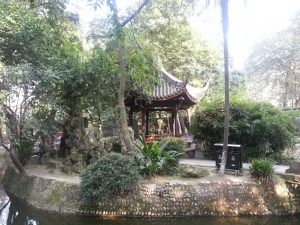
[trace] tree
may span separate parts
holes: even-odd
[[[31,116],[32,106],[36,100],[32,93],[33,89],[31,78],[32,71],[29,65],[24,65],[8,69],[2,68],[0,74],[0,78],[4,83],[1,95],[1,106],[2,116],[1,121],[6,128],[6,134],[10,136],[10,142],[7,146],[1,133],[1,144],[8,152],[14,164],[18,169],[21,173],[25,173],[25,171],[22,164],[26,161],[27,153],[28,152],[24,152],[25,145],[32,145],[34,138],[32,132],[30,132],[28,121],[30,116]]]
[[[70,91],[70,83],[74,83],[75,74],[80,77],[80,59],[79,54],[82,50],[79,40],[74,33],[74,21],[70,20],[69,14],[65,13],[64,8],[65,0],[59,0],[51,2],[37,1],[26,1],[22,2],[16,1],[7,1],[5,0],[0,2],[0,15],[1,19],[0,38],[0,51],[1,61],[4,65],[1,74],[1,91],[3,91],[1,97],[1,108],[3,112],[2,123],[5,123],[7,128],[10,132],[10,147],[5,146],[3,142],[1,144],[8,150],[12,157],[13,161],[20,171],[25,172],[19,161],[19,153],[22,153],[22,142],[29,139],[34,142],[35,138],[33,133],[44,135],[48,135],[42,126],[35,127],[39,122],[31,123],[32,119],[38,110],[39,106],[45,106],[47,112],[40,121],[41,124],[49,124],[46,114],[48,114],[52,121],[60,105],[66,109],[70,104],[68,93],[75,93]]]
[[[222,176],[225,172],[225,168],[227,157],[228,146],[229,128],[229,61],[228,40],[228,29],[229,25],[228,10],[228,0],[223,0],[219,1],[215,1],[215,3],[220,3],[222,15],[222,20],[223,42],[224,64],[224,94],[225,99],[224,120],[224,135],[222,157],[221,162],[221,166],[219,172]],[[206,7],[208,7],[214,1],[206,0]]]
[[[160,69],[160,62],[153,62],[153,58],[160,58],[164,67],[178,77],[187,81],[195,79],[201,80],[200,87],[207,78],[202,75],[218,69],[219,57],[218,51],[212,48],[203,40],[198,38],[192,31],[188,23],[188,18],[194,7],[187,1],[168,0],[167,2],[152,1],[145,9],[132,20],[131,26],[122,27],[122,31],[118,35],[123,37],[112,44],[111,38],[107,41],[103,41],[103,37],[112,37],[112,32],[106,32],[116,26],[107,21],[94,22],[93,32],[90,36],[94,39],[100,40],[107,46],[117,46],[116,43],[123,41],[123,48],[126,52],[126,81],[130,80],[126,86],[126,90],[137,89],[141,89],[147,93],[148,84],[155,80],[152,75],[154,70]],[[150,64],[150,69],[144,73],[136,72],[141,70],[132,68],[144,67]],[[142,55],[143,60],[136,60],[136,56],[141,57],[137,55]],[[120,97],[118,104],[123,104]],[[122,127],[125,127],[125,119],[123,124]],[[125,129],[122,128],[122,134]]]
[[[245,95],[246,97],[246,77],[245,73],[238,70],[231,70],[230,77],[229,88],[230,86],[230,96],[233,94]],[[210,86],[211,86],[206,96],[206,98],[214,98],[215,96],[219,96],[224,95],[224,74],[219,73],[221,74],[216,74],[216,78],[215,78]]]
[[[135,32],[142,36],[146,41],[144,45],[148,45],[152,46],[153,50],[160,59],[163,67],[174,76],[185,81],[201,80],[203,85],[203,80],[207,81],[210,77],[206,77],[212,75],[212,72],[219,70],[221,55],[218,49],[211,46],[208,42],[193,31],[190,25],[189,19],[195,12],[194,7],[197,1],[187,1],[169,0],[161,1],[155,0],[137,17],[132,26]]]
[[[300,14],[297,14],[293,20],[291,25],[289,28],[278,33],[272,37],[264,40],[258,43],[247,60],[246,69],[248,88],[249,95],[255,98],[258,98],[278,104],[284,107],[295,107],[300,98],[300,94],[299,90],[300,86],[299,60],[300,52],[300,43],[298,38],[300,27],[299,18]]]
[[[119,78],[118,101],[118,105],[120,118],[121,128],[122,137],[125,143],[127,151],[131,151],[134,149],[134,145],[129,133],[128,128],[126,110],[124,101],[124,97],[126,85],[126,79],[127,75],[126,66],[125,43],[125,36],[124,27],[136,17],[145,6],[149,0],[145,0],[134,13],[129,16],[123,21],[121,21],[119,15],[117,7],[115,0],[109,0],[106,2],[112,13],[112,19],[113,31],[110,35],[112,34],[114,38],[114,47],[116,51],[116,57],[119,71]],[[93,5],[97,8],[104,4],[104,0],[96,0]]]
[[[228,41],[228,28],[229,24],[228,17],[228,0],[222,0],[222,22],[223,34],[224,54],[224,68],[225,88],[225,105],[224,126],[224,134],[223,149],[222,154],[221,165],[219,173],[222,175],[224,174],[227,157],[228,147],[229,127],[229,62]]]

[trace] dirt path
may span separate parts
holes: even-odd
[[[29,165],[25,167],[25,168],[28,175],[32,175],[44,178],[57,180],[66,182],[71,183],[79,184],[80,182],[80,177],[77,175],[69,175],[62,172],[59,168],[55,169],[50,169],[43,165]]]

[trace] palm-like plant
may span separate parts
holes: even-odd
[[[222,19],[223,41],[224,63],[225,93],[224,92],[225,97],[225,105],[224,126],[224,131],[223,150],[222,155],[221,166],[219,172],[222,176],[225,172],[225,168],[227,157],[228,146],[229,126],[229,61],[228,40],[228,29],[229,25],[228,8],[228,0],[206,0],[206,6],[209,6],[213,1],[215,4],[219,4],[221,5],[222,15]]]
[[[221,0],[222,14],[222,21],[223,35],[224,55],[224,67],[225,87],[225,105],[224,126],[224,135],[223,148],[221,164],[220,170],[219,172],[221,175],[224,174],[227,157],[228,146],[229,126],[229,68],[228,37],[228,7],[228,0]]]
[[[165,151],[165,149],[168,144],[168,142],[161,144],[157,142],[151,142],[148,144],[142,135],[141,140],[136,142],[135,144],[138,150],[135,155],[135,159],[139,167],[140,173],[145,176],[152,176],[156,174],[164,175],[173,173],[176,169],[179,159],[182,154],[175,151]]]

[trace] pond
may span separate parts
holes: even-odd
[[[257,224],[258,225],[300,225],[300,216],[280,217],[203,217],[180,218],[146,219],[113,219],[105,220],[94,217],[89,217],[67,216],[46,213],[32,208],[25,205],[19,201],[13,199],[9,199],[4,192],[0,190],[0,225],[251,225]]]

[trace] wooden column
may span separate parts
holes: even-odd
[[[146,110],[146,130],[145,134],[148,135],[149,133],[149,110]]]
[[[179,131],[178,127],[179,129],[178,118],[178,113],[177,109],[175,109],[174,114],[174,125],[175,133],[174,131],[175,136],[178,135],[178,129]]]
[[[146,112],[143,108],[141,111],[141,129],[144,136],[146,132],[146,126],[145,122]]]
[[[172,109],[172,133],[175,137],[176,131],[176,110],[174,109]]]

